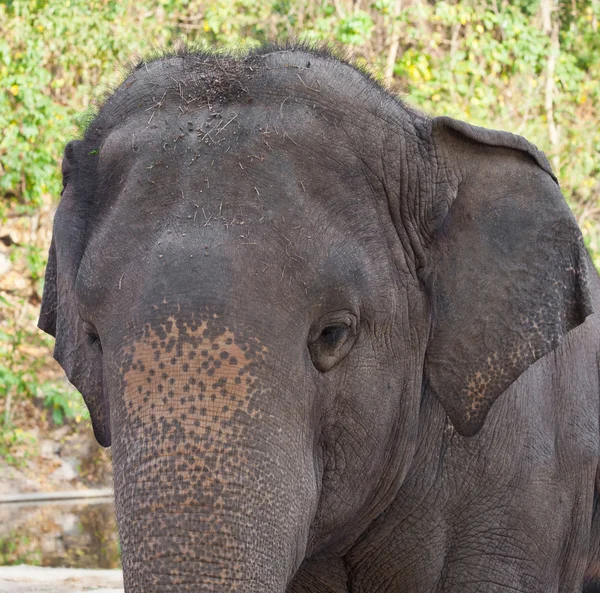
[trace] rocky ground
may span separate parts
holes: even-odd
[[[57,427],[43,418],[43,411],[35,408],[22,416],[26,431],[32,438],[25,451],[11,449],[11,464],[4,458],[0,460],[0,566],[26,563],[47,566],[64,566],[86,568],[116,568],[120,565],[117,531],[111,499],[44,503],[2,504],[2,500],[20,495],[35,493],[86,491],[100,489],[105,491],[112,489],[112,476],[108,452],[96,443],[89,425],[85,422],[70,422]],[[6,590],[0,577],[0,592]]]
[[[95,570],[52,568],[43,568],[34,566],[22,565],[9,567],[0,567],[0,592],[5,593],[78,593],[86,591],[93,591],[97,593],[123,593],[122,575],[120,570]]]
[[[33,438],[28,451],[18,458],[16,465],[8,463],[5,458],[0,460],[0,496],[16,492],[24,493],[75,490],[91,488],[112,488],[112,474],[110,464],[109,452],[97,445],[88,423],[67,424],[57,427],[45,426],[40,420],[40,425],[29,428],[26,432]]]
[[[0,563],[15,566],[0,566],[0,593],[73,593],[86,591],[121,592],[120,553],[112,498],[95,500],[54,502],[43,504],[0,504]],[[51,491],[87,491],[102,488],[105,492],[113,486],[108,452],[98,446],[89,427],[85,423],[64,425],[45,431],[43,422],[38,432],[35,450],[19,461],[18,468],[0,460],[0,501],[12,494],[47,493]],[[53,568],[49,567],[79,567],[75,568]]]

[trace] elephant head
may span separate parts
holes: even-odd
[[[482,427],[493,402],[535,361],[549,352],[591,312],[582,239],[544,155],[521,137],[415,112],[351,66],[327,55],[300,49],[266,49],[242,58],[181,52],[139,65],[105,102],[81,139],[66,146],[63,164],[64,191],[56,215],[39,327],[56,337],[55,356],[87,403],[98,443],[112,447],[117,511],[127,591],[283,591],[305,557],[343,555],[395,497],[409,467],[417,444],[421,397],[433,392],[459,435],[474,436]]]

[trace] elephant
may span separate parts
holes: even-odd
[[[597,479],[599,444],[600,280],[546,156],[522,137],[416,111],[346,59],[326,50],[297,45],[270,45],[241,54],[180,49],[141,61],[105,100],[80,137],[66,144],[62,166],[63,188],[53,227],[39,327],[56,338],[54,356],[85,400],[98,444],[111,447],[117,516],[126,592],[363,593],[568,593],[582,590],[587,565],[595,562]]]

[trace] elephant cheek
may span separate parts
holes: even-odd
[[[147,330],[143,337],[124,351],[122,394],[114,414],[113,458],[118,519],[123,555],[123,566],[128,590],[158,591],[167,586],[183,591],[194,590],[201,583],[215,588],[227,583],[227,590],[239,590],[231,583],[245,583],[238,588],[253,592],[256,580],[256,590],[280,590],[296,568],[297,544],[307,538],[290,535],[307,522],[308,509],[297,503],[299,491],[308,501],[316,498],[315,492],[297,476],[306,475],[306,467],[291,461],[293,456],[284,454],[281,444],[274,446],[271,435],[283,432],[272,424],[277,415],[263,412],[269,389],[259,377],[267,352],[254,338],[241,338],[229,329],[215,329],[205,322],[194,328],[178,326],[173,319],[155,330]]]

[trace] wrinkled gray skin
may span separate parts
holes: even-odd
[[[139,65],[106,102],[82,139],[66,146],[63,168],[65,187],[56,220],[39,327],[56,336],[56,357],[88,403],[97,440],[112,450],[126,592],[232,592],[573,593],[581,590],[590,547],[599,429],[599,284],[574,221],[544,156],[520,137],[416,113],[346,63],[307,50],[271,48],[241,59],[182,54]]]

